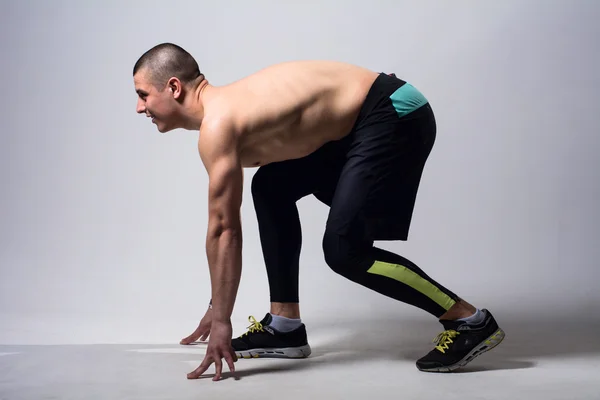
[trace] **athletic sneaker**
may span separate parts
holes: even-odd
[[[252,316],[249,317],[250,325],[247,332],[232,340],[232,345],[236,355],[240,358],[261,358],[265,357],[286,358],[301,358],[308,357],[311,353],[311,349],[308,343],[307,338],[306,329],[304,324],[292,331],[288,332],[280,332],[276,330],[269,325],[272,320],[271,314],[267,313],[265,317],[259,322]]]
[[[500,328],[492,315],[488,310],[483,309],[484,317],[483,321],[478,324],[471,324],[461,321],[440,320],[446,330],[440,334],[433,340],[438,344],[435,348],[416,362],[417,368],[422,371],[431,372],[450,372],[456,369],[464,366],[481,354],[495,347],[504,339],[505,335],[504,331]]]

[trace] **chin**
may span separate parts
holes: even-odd
[[[165,133],[170,131],[171,129],[166,128],[165,126],[161,126],[157,124],[157,130],[161,133]]]
[[[156,125],[157,130],[161,133],[166,133],[171,131],[177,128],[177,126],[169,125],[161,121],[156,121],[152,122]]]

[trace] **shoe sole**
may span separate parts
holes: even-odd
[[[482,354],[494,348],[502,342],[505,337],[505,333],[500,327],[496,332],[483,341],[462,359],[454,364],[447,366],[431,368],[417,368],[421,371],[428,372],[451,372],[466,365]]]
[[[259,348],[253,349],[246,351],[236,351],[235,353],[238,358],[250,359],[253,358],[304,358],[308,357],[311,353],[311,349],[308,344],[303,346],[298,347],[282,348]]]

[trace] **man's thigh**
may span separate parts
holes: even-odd
[[[331,205],[331,198],[344,163],[347,150],[343,141],[327,143],[316,151],[305,157],[268,164],[259,168],[253,177],[252,186],[252,191],[255,198],[266,195],[272,198],[285,199],[296,201],[305,196],[312,194],[326,204]]]
[[[369,125],[355,134],[355,138],[339,177],[331,203],[331,208],[326,227],[332,232],[344,236],[355,236],[363,240],[407,240],[421,175],[435,138],[435,124],[430,107],[426,105],[408,119]]]

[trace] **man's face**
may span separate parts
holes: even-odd
[[[140,70],[134,76],[135,89],[138,95],[138,99],[136,109],[136,113],[144,114],[148,117],[152,118],[152,122],[157,125],[158,130],[163,133],[171,130],[177,128],[177,114],[176,112],[177,102],[174,98],[172,89],[167,85],[161,90],[152,84],[148,78],[146,70]]]

